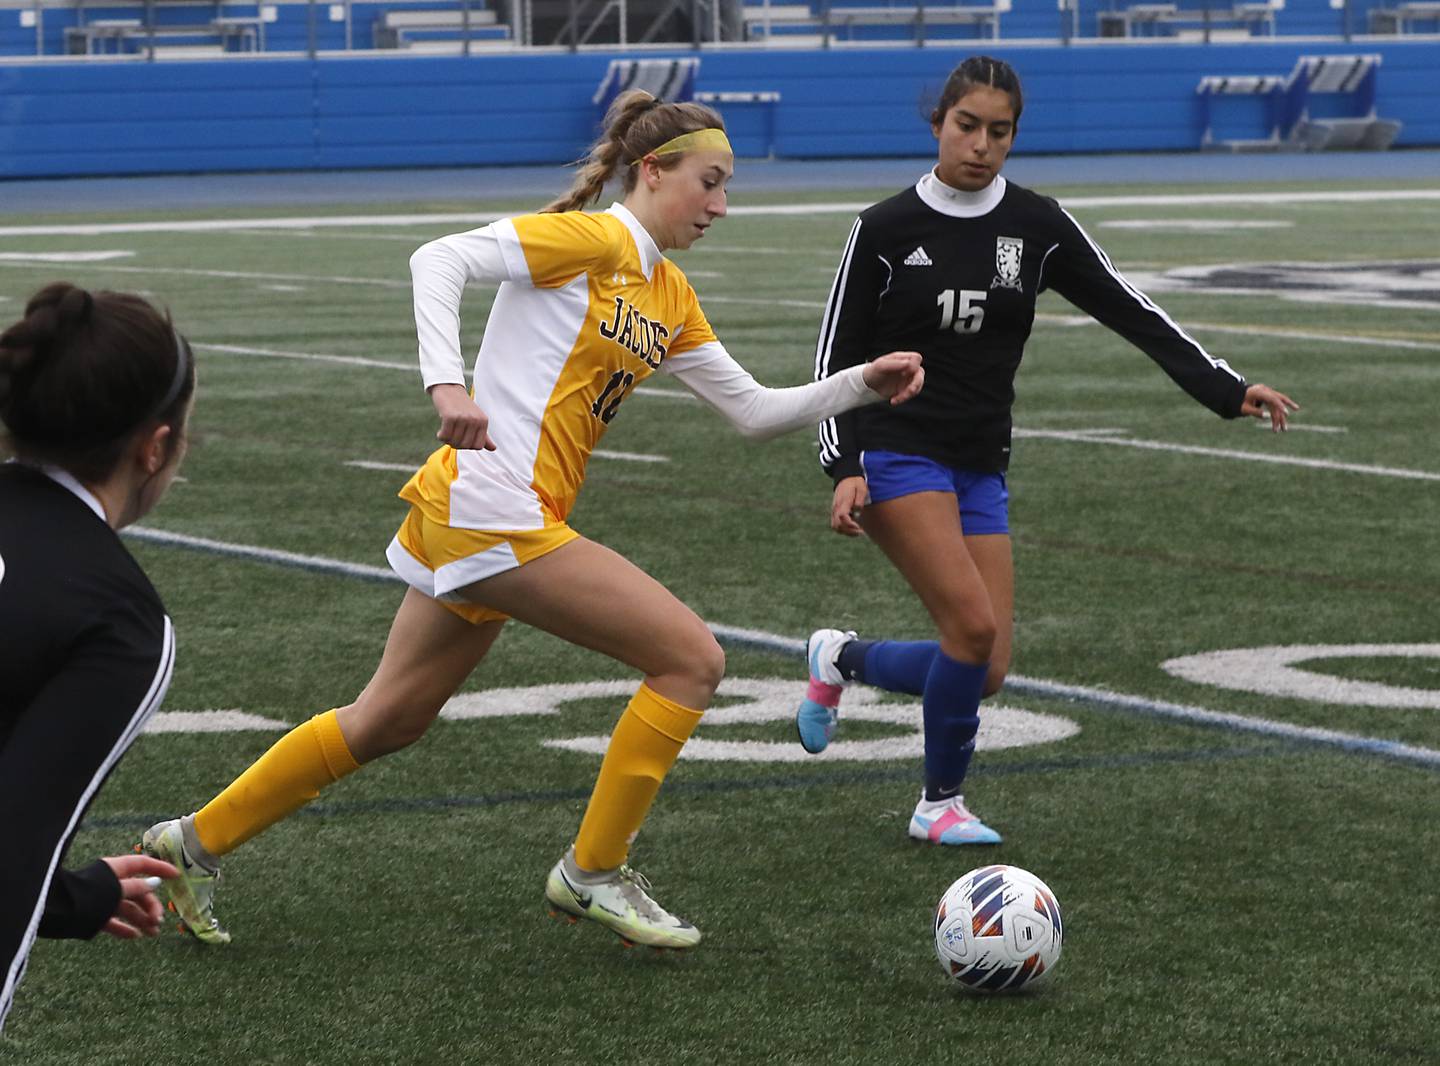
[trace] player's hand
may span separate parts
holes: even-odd
[[[1256,384],[1248,387],[1241,410],[1241,414],[1259,418],[1269,417],[1272,432],[1284,432],[1287,427],[1289,411],[1299,410],[1299,405],[1287,396],[1263,384]]]
[[[179,876],[179,871],[170,863],[144,855],[133,854],[102,859],[120,879],[121,899],[114,914],[103,928],[103,932],[120,939],[130,939],[159,934],[163,918],[163,908],[146,878],[152,877],[171,878]]]
[[[864,532],[858,520],[862,509],[869,501],[868,485],[864,477],[860,476],[844,477],[837,483],[832,500],[830,522],[832,530],[842,535],[853,537],[865,536]]]
[[[441,420],[436,439],[458,450],[496,450],[496,446],[488,432],[489,417],[475,402],[465,388],[458,384],[437,384],[430,389],[431,399]]]
[[[910,351],[888,353],[877,358],[866,365],[863,375],[864,382],[871,390],[889,399],[890,405],[898,405],[910,399],[921,390],[924,380],[921,353]]]

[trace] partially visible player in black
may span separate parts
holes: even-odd
[[[4,826],[6,851],[0,870],[0,1028],[10,1008],[35,937],[89,938],[102,931],[123,939],[158,933],[163,913],[149,879],[175,877],[173,865],[141,854],[106,858],[73,872],[59,865],[91,799],[165,696],[176,652],[172,628],[158,595],[115,531],[147,514],[170,486],[185,450],[194,379],[193,354],[166,318],[139,296],[86,290],[56,282],[33,296],[22,318],[0,334],[0,443],[14,459],[0,464],[0,825]]]
[[[1014,381],[1041,291],[1052,289],[1148,354],[1186,393],[1222,417],[1268,417],[1273,431],[1284,430],[1294,401],[1265,385],[1251,384],[1204,348],[1116,270],[1106,254],[1056,201],[1008,182],[999,173],[1011,148],[1024,104],[1019,79],[1006,62],[979,55],[953,70],[929,119],[939,146],[937,166],[914,186],[862,212],[852,228],[827,305],[817,349],[816,378],[824,378],[890,349],[919,350],[927,368],[926,389],[906,406],[861,408],[820,424],[821,461],[835,483],[830,525],[843,536],[867,535],[883,550],[922,601],[938,629],[938,642],[862,641],[836,629],[817,630],[808,641],[811,686],[796,716],[801,742],[811,752],[823,751],[834,733],[842,685],[854,681],[924,697],[925,787],[908,827],[911,837],[939,844],[999,843],[1001,836],[969,812],[960,793],[974,747],[980,699],[999,690],[1011,662],[1013,577],[1005,479],[1010,450]]]

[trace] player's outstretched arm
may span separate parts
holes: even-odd
[[[769,388],[759,385],[749,373],[735,361],[717,340],[680,355],[669,357],[661,367],[729,420],[746,438],[767,439],[880,399],[902,402],[915,394],[923,383],[920,354],[912,352],[890,353],[862,366],[853,366],[821,380],[786,388]]]
[[[1269,418],[1272,432],[1283,432],[1287,429],[1289,411],[1300,410],[1300,405],[1286,395],[1264,384],[1254,384],[1247,387],[1240,414],[1258,418]]]

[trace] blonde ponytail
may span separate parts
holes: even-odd
[[[638,172],[630,165],[666,142],[683,134],[709,128],[725,130],[723,120],[711,108],[695,103],[664,103],[645,90],[634,89],[621,94],[611,105],[605,117],[605,131],[592,147],[567,193],[544,207],[541,212],[559,212],[580,210],[599,199],[609,181],[622,170],[625,193],[633,191]],[[667,168],[676,165],[682,156],[677,154],[660,160],[660,165]]]

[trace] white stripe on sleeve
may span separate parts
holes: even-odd
[[[1189,344],[1209,365],[1230,375],[1238,382],[1243,381],[1243,377],[1232,369],[1224,360],[1213,356],[1196,340],[1192,337],[1161,308],[1117,270],[1103,249],[1093,241],[1085,230],[1069,212],[1062,208],[1061,210],[1076,228],[1109,274],[1132,298],[1146,310],[1156,315],[1180,338]]]
[[[161,704],[171,681],[175,655],[175,642],[171,620],[167,615],[164,619],[161,655],[158,667],[147,692],[128,722],[125,729],[96,771],[76,804],[65,830],[58,839],[29,923],[16,955],[7,967],[4,985],[0,990],[0,1031],[11,1006],[40,924],[51,884],[62,857],[66,841],[70,838],[80,818],[103,781],[142,730],[146,722]]]

